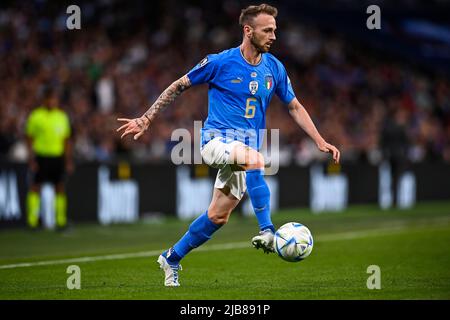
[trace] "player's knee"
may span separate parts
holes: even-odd
[[[231,214],[231,210],[227,211],[219,211],[209,210],[208,213],[208,217],[211,221],[212,222],[217,225],[223,225],[227,223],[230,215]]]
[[[249,158],[249,160],[245,167],[246,167],[246,170],[261,169],[265,168],[264,167],[264,158],[262,154],[258,152],[254,152]]]
[[[215,224],[218,225],[223,225],[227,223],[228,221],[228,216],[224,216],[220,217],[217,216],[210,220]]]

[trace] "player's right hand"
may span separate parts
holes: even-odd
[[[121,139],[129,134],[134,134],[134,140],[136,140],[145,133],[149,126],[149,122],[147,118],[143,117],[139,118],[132,119],[122,118],[118,118],[117,120],[121,122],[126,122],[121,127],[116,130],[116,132],[121,132],[119,131],[124,130],[121,136]]]

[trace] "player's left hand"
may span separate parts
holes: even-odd
[[[130,134],[134,134],[134,140],[136,140],[142,135],[143,135],[148,128],[149,124],[148,125],[148,121],[145,117],[143,118],[136,118],[134,119],[120,118],[116,120],[123,122],[127,122],[115,131],[119,132],[122,130],[124,130],[123,134],[121,135],[121,139],[127,135]]]
[[[332,153],[334,162],[337,164],[339,163],[340,157],[340,152],[335,146],[330,144],[325,141],[322,141],[324,142],[318,144],[318,147],[320,151],[328,153]]]

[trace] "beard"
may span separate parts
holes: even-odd
[[[263,44],[261,44],[255,36],[254,33],[250,39],[251,44],[255,47],[259,54],[260,53],[265,53],[269,52],[270,48],[271,47],[267,47]]]

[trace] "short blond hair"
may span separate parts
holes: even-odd
[[[255,5],[248,6],[248,7],[241,10],[241,13],[239,19],[239,23],[242,28],[246,25],[251,24],[254,18],[263,13],[273,16],[275,19],[277,16],[278,12],[277,8],[274,7],[267,4],[261,4],[257,6]]]

